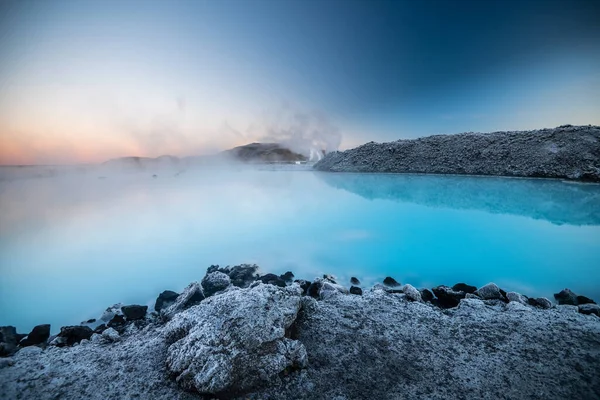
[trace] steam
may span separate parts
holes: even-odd
[[[281,113],[273,118],[268,118],[261,124],[252,125],[249,130],[251,134],[264,134],[258,141],[265,142],[276,142],[293,151],[308,157],[310,161],[317,161],[321,159],[325,153],[337,150],[341,143],[342,137],[339,129],[331,123],[325,114],[321,112],[292,112],[288,106]]]

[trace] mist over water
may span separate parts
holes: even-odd
[[[585,185],[542,180],[410,175],[368,175],[317,173],[304,166],[221,167],[181,170],[167,168],[157,171],[101,172],[92,168],[50,175],[25,175],[9,180],[5,169],[0,184],[0,325],[15,325],[23,333],[40,323],[51,323],[54,333],[61,327],[99,316],[106,307],[118,302],[153,305],[157,294],[166,289],[179,291],[191,281],[200,280],[210,264],[258,263],[264,272],[293,271],[297,278],[311,279],[323,273],[334,274],[345,286],[354,275],[367,287],[389,275],[402,282],[423,288],[462,281],[479,286],[492,281],[505,289],[547,297],[565,287],[600,301],[600,185]]]

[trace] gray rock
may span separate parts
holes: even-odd
[[[509,302],[517,302],[522,304],[525,305],[529,304],[528,302],[528,298],[525,296],[519,293],[515,292],[508,292],[506,296]]]
[[[0,358],[0,369],[12,366],[13,364],[14,366],[14,360],[11,358]]]
[[[476,294],[474,293],[466,293],[465,296],[466,299],[475,299],[482,300],[482,298]]]
[[[480,297],[485,300],[490,300],[503,299],[500,289],[495,283],[489,283],[478,289],[475,293]]]
[[[416,288],[409,284],[405,284],[402,290],[405,295],[407,300],[412,301],[422,302],[422,300],[421,293]]]
[[[232,392],[241,393],[268,381],[288,368],[305,367],[307,362],[306,350],[300,342],[286,337],[286,331],[296,319],[300,306],[300,289],[296,286],[281,288],[266,284],[259,284],[246,289],[227,292],[219,296],[210,297],[199,305],[178,314],[167,324],[164,333],[167,343],[171,343],[167,355],[167,369],[177,378],[177,382],[186,390],[195,390],[200,393],[217,395]]]
[[[121,337],[118,332],[114,329],[112,328],[108,328],[102,332],[101,337],[106,340],[110,342],[114,342],[118,341],[122,338]]]
[[[160,312],[161,318],[164,320],[168,320],[172,318],[175,314],[201,302],[205,298],[202,287],[200,282],[191,282],[177,298],[174,303]]]
[[[231,282],[229,277],[226,273],[216,271],[209,273],[205,276],[201,282],[204,294],[207,297],[211,296],[218,292],[222,291],[226,289],[230,286]]]
[[[521,302],[517,301],[510,301],[505,307],[506,311],[519,312],[531,312],[533,309],[529,307],[525,304]]]
[[[555,294],[554,293],[554,297],[557,301],[559,305],[578,305],[577,295],[574,293],[569,289],[565,289],[560,292]]]
[[[574,126],[521,132],[467,133],[452,135],[437,135],[415,139],[378,144],[371,142],[345,152],[331,152],[313,166],[321,171],[342,172],[377,172],[455,174],[538,177],[585,180],[600,182],[600,126]]]
[[[333,295],[342,294],[347,294],[349,293],[348,289],[343,286],[329,282],[330,281],[323,280],[319,293],[319,298],[323,300],[328,298]]]
[[[580,313],[588,315],[593,314],[600,317],[600,305],[595,304],[591,303],[588,303],[580,305],[579,306],[578,308]]]
[[[529,298],[528,301],[529,305],[531,305],[538,308],[544,309],[548,309],[552,308],[552,304],[549,299],[542,297],[538,297],[540,298]]]

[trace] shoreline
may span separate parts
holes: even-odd
[[[80,326],[62,327],[59,336],[43,338],[46,333],[44,326],[34,328],[28,340],[32,343],[6,358],[0,358],[0,394],[45,398],[62,394],[60,398],[101,397],[126,398],[148,380],[156,384],[142,390],[149,398],[198,398],[198,394],[220,398],[334,398],[338,392],[342,399],[379,393],[382,398],[397,398],[400,392],[381,390],[390,385],[413,383],[409,391],[417,397],[431,397],[461,389],[479,398],[485,385],[471,390],[462,377],[450,379],[448,386],[437,392],[421,377],[423,365],[404,376],[401,368],[393,374],[381,369],[380,361],[394,370],[399,354],[412,347],[416,353],[405,353],[404,357],[428,358],[435,365],[433,349],[462,348],[468,353],[481,353],[481,362],[495,354],[508,366],[533,362],[525,357],[541,336],[547,342],[536,357],[551,357],[547,362],[557,363],[562,350],[585,354],[569,367],[582,376],[579,385],[563,387],[553,394],[546,391],[544,398],[557,398],[559,393],[580,397],[600,394],[600,374],[590,374],[600,363],[600,308],[592,300],[565,290],[555,295],[558,306],[543,298],[531,299],[514,292],[506,293],[492,283],[479,288],[463,284],[418,290],[409,284],[402,285],[389,276],[384,283],[363,291],[357,279],[349,289],[328,276],[311,281],[295,280],[292,273],[258,275],[255,264],[230,267],[211,266],[203,280],[191,283],[182,293],[163,291],[156,300],[157,313],[139,305],[114,305],[95,321]],[[136,370],[109,378],[98,366],[123,358],[131,361],[145,359],[140,365],[122,367]],[[509,353],[488,351],[490,337],[502,342],[513,334],[521,338],[515,345],[526,353]],[[343,372],[334,360],[349,358],[363,365],[348,366],[351,375],[337,387],[326,387],[327,378]],[[126,386],[122,392],[92,392],[86,387],[103,385],[114,379]],[[499,367],[506,380],[520,379],[516,371],[507,367]],[[457,332],[482,331],[468,340],[451,333],[455,328]],[[491,388],[499,394],[510,388],[498,380]],[[73,368],[86,372],[83,379],[68,377]],[[470,368],[468,363],[445,359],[459,369]],[[541,388],[526,386],[517,398]],[[371,377],[372,383],[365,382],[364,371],[382,375]],[[311,397],[310,386],[325,392]],[[562,330],[570,333],[560,340],[555,337]],[[498,331],[506,331],[505,339],[498,339]],[[588,344],[571,341],[576,336]],[[306,393],[294,396],[304,387]]]

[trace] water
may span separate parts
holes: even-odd
[[[210,264],[258,263],[264,271],[280,273],[290,270],[303,279],[330,272],[346,285],[351,275],[359,278],[366,287],[389,275],[420,288],[463,281],[477,286],[493,281],[505,289],[518,291],[528,295],[550,297],[564,286],[600,301],[600,186],[544,180],[408,175],[368,175],[317,173],[307,170],[229,170],[189,171],[178,176],[161,172],[155,180],[150,173],[113,174],[102,180],[94,173],[0,181],[0,325],[12,324],[25,333],[39,323],[51,323],[54,333],[62,326],[99,316],[104,308],[118,302],[152,305],[157,294],[166,289],[179,291],[191,281],[201,279]]]

